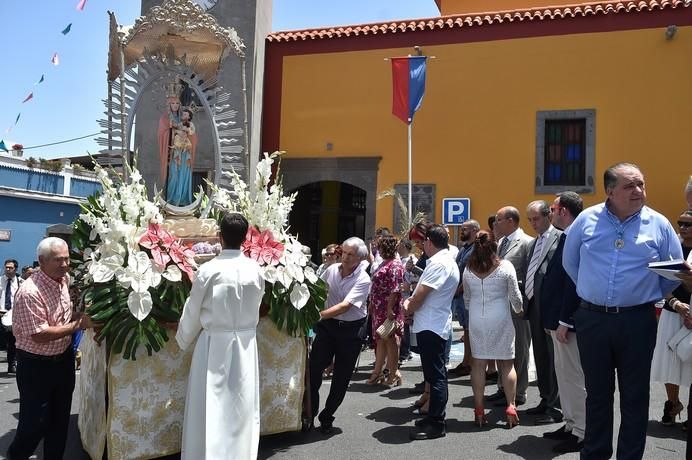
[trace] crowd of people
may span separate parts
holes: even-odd
[[[650,381],[663,383],[667,396],[661,423],[672,426],[684,407],[678,389],[692,384],[692,362],[682,361],[671,344],[675,337],[692,328],[690,309],[691,273],[672,280],[647,269],[650,262],[692,259],[692,177],[686,189],[688,208],[677,219],[678,232],[665,217],[646,205],[645,176],[636,165],[621,162],[604,171],[605,201],[585,209],[580,195],[570,191],[559,193],[551,203],[539,200],[528,203],[523,214],[514,206],[502,206],[488,221],[488,229],[471,219],[460,227],[459,247],[451,242],[447,227],[422,221],[398,238],[386,228],[379,228],[370,246],[356,236],[326,247],[317,273],[329,286],[326,302],[317,322],[309,358],[310,413],[319,421],[321,433],[330,433],[347,392],[365,337],[372,336],[376,360],[367,384],[388,387],[403,385],[400,367],[414,349],[420,355],[423,381],[414,386],[423,394],[415,404],[421,417],[410,430],[411,441],[445,437],[449,374],[470,375],[474,402],[473,420],[480,430],[487,426],[486,404],[503,405],[509,429],[521,423],[517,407],[527,403],[531,343],[541,403],[521,413],[534,416],[534,424],[564,424],[542,436],[561,441],[552,448],[557,453],[580,452],[583,459],[607,459],[613,454],[613,409],[616,377],[620,396],[621,422],[616,451],[617,459],[642,459],[648,422]],[[239,214],[226,214],[220,222],[221,255],[199,268],[175,335],[182,350],[195,343],[186,402],[182,458],[256,458],[259,437],[259,391],[256,332],[264,284],[258,264],[242,255],[240,248],[248,229],[248,221]],[[66,242],[48,237],[37,248],[39,269],[23,281],[17,275],[18,262],[8,259],[0,283],[2,312],[13,310],[12,354],[8,351],[8,371],[15,372],[20,394],[19,424],[8,454],[9,459],[28,459],[42,438],[46,458],[63,458],[74,381],[74,334],[93,325],[87,315],[74,311],[69,290],[69,256]],[[464,329],[464,361],[448,373],[454,313]],[[325,401],[321,406],[320,389],[326,374],[333,378]],[[486,396],[486,383],[497,378],[497,391]],[[522,230],[524,217],[537,236],[533,239]],[[664,306],[657,322],[656,303]]]
[[[561,441],[552,448],[556,453],[581,452],[582,459],[610,458],[613,452],[613,408],[616,377],[620,394],[621,423],[616,451],[617,459],[634,459],[643,457],[648,419],[650,381],[665,383],[667,398],[660,423],[672,426],[684,407],[679,398],[679,387],[692,384],[692,363],[681,362],[669,343],[672,336],[692,327],[689,306],[692,277],[670,280],[648,269],[649,262],[689,259],[692,242],[692,178],[686,189],[689,209],[680,214],[676,230],[665,217],[646,205],[645,176],[636,165],[620,162],[604,171],[605,201],[584,210],[582,198],[573,191],[559,192],[551,203],[539,199],[528,204],[523,214],[514,206],[502,206],[488,221],[489,228],[482,230],[478,222],[470,219],[460,227],[459,247],[450,243],[447,229],[437,224],[418,224],[398,241],[386,228],[378,229],[370,252],[361,240],[347,239],[360,261],[331,265],[330,291],[337,288],[324,313],[311,354],[311,383],[314,408],[324,432],[331,432],[336,409],[343,399],[356,362],[359,332],[370,320],[377,358],[367,384],[398,385],[402,379],[393,362],[398,353],[400,365],[412,345],[420,354],[424,381],[417,385],[423,395],[415,404],[421,417],[409,433],[413,441],[446,436],[445,424],[448,375],[471,375],[474,398],[474,421],[480,428],[487,424],[485,404],[504,405],[508,428],[520,423],[517,407],[526,403],[529,384],[529,352],[533,350],[540,404],[524,411],[537,424],[563,424],[556,430],[544,432],[544,438]],[[338,385],[331,387],[327,407],[319,413],[318,394],[325,368],[334,356],[341,362]],[[453,313],[464,329],[464,360],[455,368],[447,372]],[[347,360],[340,360],[338,341],[348,339],[354,348]],[[498,379],[496,393],[484,394],[489,379]],[[524,218],[537,236],[533,239],[521,228]],[[656,304],[664,306],[658,322]],[[324,346],[327,337],[336,342]]]

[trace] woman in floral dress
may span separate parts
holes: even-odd
[[[372,275],[372,281],[370,295],[370,314],[372,318],[372,327],[376,348],[376,360],[373,372],[367,382],[369,384],[383,383],[389,386],[396,386],[402,383],[401,375],[398,369],[399,345],[403,334],[404,322],[403,311],[400,307],[401,299],[400,289],[404,279],[404,268],[397,256],[396,248],[397,242],[396,238],[390,235],[380,237],[378,249],[383,261]],[[375,332],[388,318],[393,319],[395,323],[394,331],[386,338],[381,338]],[[385,379],[383,372],[385,360],[389,376]]]

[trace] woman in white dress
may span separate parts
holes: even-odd
[[[664,426],[674,426],[676,417],[683,411],[683,405],[679,398],[679,390],[681,386],[687,388],[692,382],[692,362],[682,363],[675,352],[668,346],[668,342],[683,326],[684,320],[689,313],[690,294],[684,286],[679,286],[666,300],[659,319],[656,345],[652,362],[651,381],[664,383],[667,397],[664,407],[661,422]],[[684,253],[688,261],[692,261],[692,211],[685,211],[678,219],[679,232]]]
[[[500,260],[497,254],[497,245],[486,231],[480,231],[477,236],[474,249],[463,274],[463,283],[464,301],[469,313],[469,329],[472,351],[471,378],[475,408],[475,422],[479,427],[487,423],[483,404],[487,361],[496,359],[503,384],[507,402],[506,417],[509,428],[518,424],[515,402],[516,388],[516,373],[513,366],[515,333],[510,308],[516,313],[522,312],[522,298],[519,289],[514,266],[508,261]]]

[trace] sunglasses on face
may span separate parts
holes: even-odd
[[[684,228],[688,228],[692,227],[692,222],[684,221],[678,221],[677,224],[679,227]]]

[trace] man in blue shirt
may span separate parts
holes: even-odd
[[[581,459],[606,459],[612,456],[613,402],[616,369],[620,394],[621,420],[617,451],[617,459],[641,459],[644,452],[648,419],[650,371],[657,329],[654,304],[672,291],[678,284],[655,274],[646,267],[651,262],[682,258],[682,249],[674,229],[665,217],[645,205],[646,194],[644,176],[636,165],[620,162],[604,172],[604,185],[607,197],[605,202],[591,207],[582,212],[568,230],[563,253],[563,267],[576,285],[578,295],[582,300],[574,318],[587,395],[586,408],[586,427]]]

